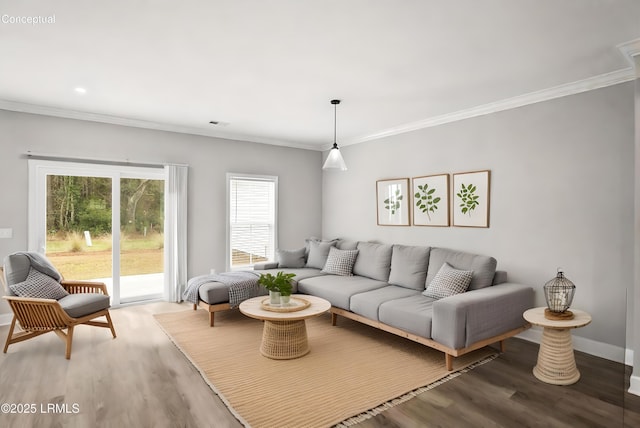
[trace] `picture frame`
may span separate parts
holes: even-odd
[[[450,227],[450,214],[449,203],[450,185],[449,174],[436,174],[438,175],[421,176],[412,178],[413,212],[413,225],[418,226]]]
[[[399,178],[395,179],[380,180],[376,181],[377,215],[377,224],[384,226],[410,226],[410,204],[411,199],[409,193],[409,178]]]
[[[490,198],[490,170],[481,170],[453,174],[453,189],[452,196],[453,226],[466,227],[472,227],[489,228]]]

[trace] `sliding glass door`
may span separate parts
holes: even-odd
[[[113,305],[123,303],[162,297],[164,286],[164,170],[159,168],[148,168],[30,160],[30,207],[29,248],[45,253],[66,278],[104,281],[109,289]]]

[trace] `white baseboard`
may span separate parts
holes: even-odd
[[[633,351],[620,347],[600,342],[590,339],[574,335],[572,335],[574,349],[586,353],[620,363],[627,364],[628,360],[631,366],[633,362]],[[523,332],[516,336],[522,339],[537,343],[541,343],[542,329],[534,327]],[[628,358],[631,351],[631,359]]]
[[[629,393],[640,396],[640,376],[631,376],[630,379],[630,386],[628,390]]]

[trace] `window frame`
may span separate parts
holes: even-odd
[[[273,241],[273,246],[270,253],[274,256],[268,261],[273,261],[275,257],[275,253],[278,245],[278,176],[240,173],[227,173],[226,176],[226,262],[226,271],[249,269],[253,267],[253,264],[236,267],[233,267],[232,262],[231,233],[231,188],[232,181],[237,180],[255,181],[270,182],[274,184]]]

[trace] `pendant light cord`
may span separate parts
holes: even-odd
[[[336,142],[337,136],[337,104],[338,103],[334,104],[334,141],[333,148],[337,148],[337,140]]]

